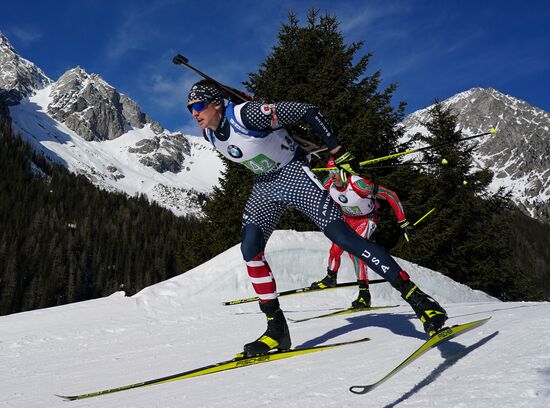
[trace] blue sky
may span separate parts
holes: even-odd
[[[291,11],[296,13],[301,22],[305,22],[307,10],[312,7],[337,16],[346,42],[364,41],[363,53],[374,52],[367,74],[381,69],[384,87],[393,82],[399,84],[393,102],[407,101],[407,114],[472,87],[491,87],[550,112],[550,1],[487,0],[439,1],[423,0],[382,1],[242,0],[225,1],[158,0],[138,1],[120,0],[46,1],[5,1],[0,14],[0,28],[20,54],[42,68],[49,77],[55,80],[67,70],[78,65],[90,73],[97,73],[119,90],[138,102],[142,110],[171,130],[179,129],[192,134],[199,134],[184,106],[188,87],[200,78],[170,62],[173,56],[180,52],[201,70],[227,84],[238,87],[265,59],[277,42],[277,33]]]

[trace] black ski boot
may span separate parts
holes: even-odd
[[[332,288],[336,287],[337,283],[337,272],[335,272],[327,268],[327,274],[322,280],[315,282],[312,283],[310,287],[312,289],[321,289]]]
[[[359,287],[359,291],[358,298],[351,303],[351,308],[355,309],[368,308],[371,306],[371,296],[368,284],[364,281],[358,280]]]
[[[282,311],[279,305],[278,298],[267,302],[260,303],[260,309],[266,314],[267,320],[267,330],[261,337],[254,341],[245,345],[242,355],[244,357],[249,357],[263,355],[274,349],[283,350],[288,350],[291,346],[291,340],[286,320]]]
[[[431,337],[438,332],[443,326],[448,317],[445,310],[432,298],[420,290],[409,278],[409,277],[403,270],[398,277],[393,283],[393,286],[401,292],[402,298],[409,303],[420,320],[422,321],[425,330]]]

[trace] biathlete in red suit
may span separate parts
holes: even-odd
[[[412,228],[409,224],[399,198],[395,192],[383,186],[375,184],[368,179],[353,175],[343,180],[339,169],[329,171],[329,177],[324,181],[324,186],[328,190],[333,201],[338,204],[342,212],[344,220],[354,231],[365,239],[369,239],[377,226],[378,211],[379,205],[378,200],[384,200],[389,203],[396,216],[400,226],[406,226],[406,232],[411,234]],[[371,298],[368,281],[368,271],[364,261],[350,253],[349,255],[353,263],[359,287],[359,295],[352,303],[352,308],[366,308],[371,306]],[[334,243],[330,247],[327,274],[322,280],[312,284],[312,288],[320,288],[335,287],[337,282],[337,275],[341,261],[341,257],[344,251],[338,244]],[[334,160],[331,156],[327,164],[328,168],[335,167]]]

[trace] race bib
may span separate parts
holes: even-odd
[[[268,172],[272,170],[277,166],[277,162],[276,162],[263,154],[260,154],[251,159],[243,161],[242,164],[254,173],[257,174],[262,174]]]

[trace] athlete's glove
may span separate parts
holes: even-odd
[[[414,228],[412,224],[410,224],[408,220],[405,220],[398,223],[398,224],[407,242],[409,242],[409,237],[412,237],[414,234]]]
[[[341,149],[334,154],[335,161],[334,159],[335,164],[338,168],[354,175],[359,175],[360,168],[359,161],[350,153]],[[345,181],[344,175],[342,171],[342,177]]]

